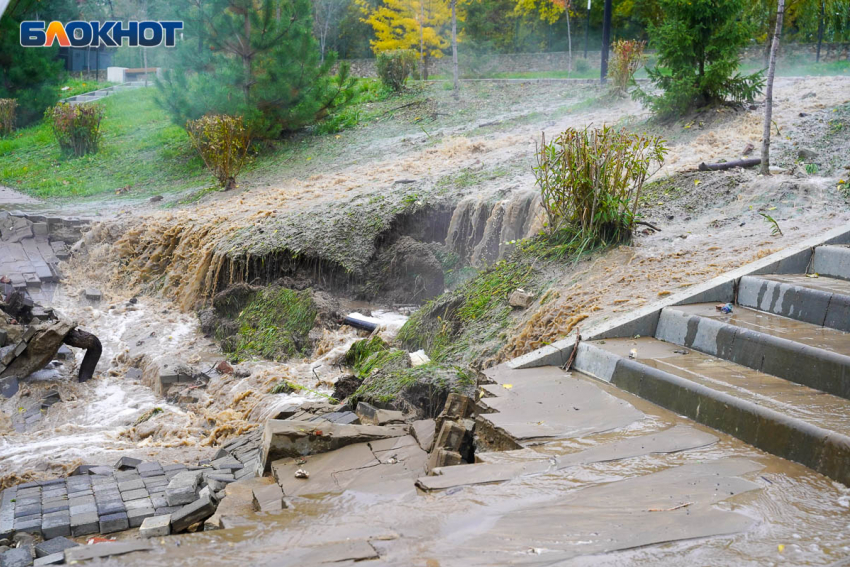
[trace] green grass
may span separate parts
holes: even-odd
[[[79,78],[69,77],[63,84],[58,87],[59,99],[63,99],[112,86],[115,83],[105,82],[101,82]],[[69,90],[61,90],[67,86]]]
[[[223,348],[231,353],[234,360],[243,360],[252,356],[258,356],[273,360],[283,360],[300,354],[307,344],[307,335],[314,325],[317,313],[309,291],[298,292],[285,288],[264,288],[256,293],[247,305],[236,318],[239,329],[234,341],[223,344]]]
[[[0,182],[34,196],[67,198],[80,197],[119,191],[123,194],[151,193],[164,188],[171,190],[206,184],[209,178],[203,169],[201,160],[195,155],[184,130],[171,124],[164,112],[154,102],[155,89],[147,88],[114,95],[104,99],[105,117],[101,124],[102,138],[99,153],[78,158],[67,159],[62,157],[49,125],[45,122],[21,130],[11,137],[0,139]]]

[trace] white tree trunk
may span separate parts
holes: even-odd
[[[459,96],[459,74],[458,63],[457,42],[456,9],[457,0],[451,0],[452,26],[452,47],[453,69],[453,78],[454,84],[453,86],[455,99]]]
[[[764,175],[770,175],[769,168],[770,164],[769,160],[770,156],[770,140],[772,120],[772,99],[776,60],[778,50],[782,27],[785,0],[778,0],[778,4],[776,24],[771,46],[765,96],[765,113],[761,159],[760,173]]]

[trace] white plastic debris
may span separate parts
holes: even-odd
[[[295,478],[306,479],[310,478],[309,477],[309,473],[308,472],[304,470],[299,468],[294,474]]]
[[[412,367],[416,367],[430,362],[430,358],[425,354],[424,349],[419,350],[414,352],[409,353],[410,361]]]

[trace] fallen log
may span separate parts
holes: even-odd
[[[710,164],[702,163],[698,166],[699,171],[712,171],[725,170],[737,167],[748,168],[760,165],[762,159],[758,158],[749,158],[751,159],[736,160],[727,162]]]
[[[84,382],[92,378],[97,364],[102,353],[102,346],[98,338],[93,334],[77,329],[72,329],[64,338],[63,342],[69,346],[86,349],[84,357],[79,370],[78,379],[79,382]]]

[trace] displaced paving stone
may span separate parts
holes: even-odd
[[[0,556],[0,567],[28,567],[33,564],[33,559],[30,551],[28,547],[19,547],[21,548],[10,549],[4,552]]]
[[[212,515],[215,511],[217,506],[209,497],[205,497],[199,499],[192,503],[184,506],[172,514],[171,521],[171,528],[173,533],[180,533],[186,530],[192,525],[196,523],[201,522]]]
[[[94,288],[87,288],[85,291],[85,295],[86,299],[93,301],[100,301],[102,298],[102,293],[98,289]]]
[[[18,532],[23,532],[35,534],[42,534],[41,529],[42,519],[40,515],[34,515],[15,519],[14,530]]]
[[[130,527],[127,513],[123,512],[101,516],[99,520],[99,528],[101,534],[107,534],[126,530]]]
[[[274,484],[261,487],[254,488],[253,493],[253,505],[255,510],[263,512],[278,512],[287,507],[283,500],[283,492],[278,484]]]
[[[145,518],[151,517],[155,515],[155,509],[152,507],[146,507],[144,508],[132,509],[127,512],[127,515],[131,528],[139,527]]]
[[[35,559],[33,566],[36,567],[51,565],[57,565],[64,564],[65,560],[64,552],[58,552],[50,555]]]
[[[264,428],[263,437],[263,468],[267,469],[272,461],[288,457],[297,457],[331,451],[348,445],[407,435],[407,427],[401,426],[344,425],[329,423],[319,423],[303,421],[289,421],[269,420]]]
[[[410,426],[409,432],[416,440],[422,449],[427,452],[431,451],[436,433],[436,420],[428,419],[414,421]]]
[[[440,467],[447,467],[459,465],[463,463],[463,460],[459,452],[437,447],[433,452],[429,461],[429,471],[433,472],[434,469]]]
[[[147,551],[153,549],[148,542],[106,542],[72,548],[65,551],[65,559],[66,563],[78,562],[118,555],[141,551]]]
[[[139,459],[128,457],[121,457],[114,467],[120,471],[124,471],[131,470],[135,471],[138,465],[143,462]]]
[[[378,409],[365,402],[359,402],[355,411],[359,418],[361,423],[371,425],[378,425],[399,424],[404,423],[404,416],[402,412],[392,410]]]
[[[35,545],[35,552],[37,557],[42,557],[62,552],[66,549],[80,545],[64,537],[54,537]]]
[[[198,496],[199,484],[203,474],[201,471],[185,471],[177,474],[172,478],[165,491],[165,497],[170,506],[174,506],[187,504],[196,500]]]
[[[118,488],[121,493],[127,492],[140,489],[144,489],[146,485],[144,479],[138,478],[140,479],[130,480],[118,483]]]
[[[170,534],[171,514],[166,515],[160,515],[147,517],[142,522],[139,531],[139,535],[144,538],[168,536]]]

